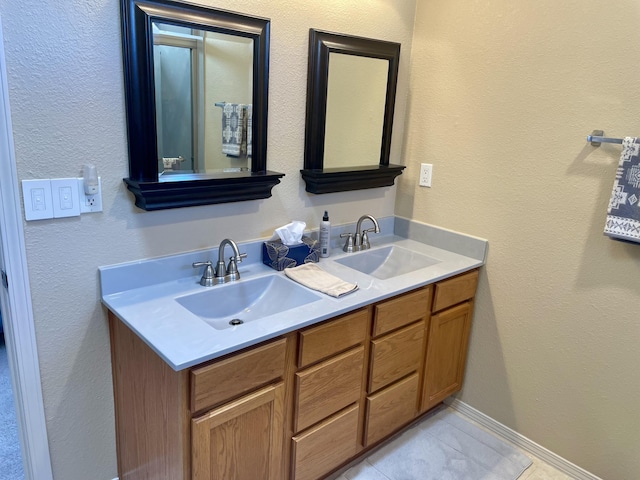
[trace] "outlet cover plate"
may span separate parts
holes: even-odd
[[[432,173],[433,165],[431,164],[421,163],[420,173],[419,186],[431,187],[432,183]]]
[[[85,194],[84,185],[84,178],[80,177],[82,178],[77,178],[77,186],[80,197],[80,213],[90,213],[101,212],[103,211],[102,204],[102,200],[101,177],[98,177],[98,193],[93,195],[89,195]]]

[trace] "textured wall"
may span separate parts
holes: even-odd
[[[83,162],[95,163],[102,178],[104,213],[73,218],[24,224],[47,423],[55,478],[67,480],[110,479],[116,476],[115,444],[109,342],[105,313],[99,301],[97,266],[215,246],[226,236],[241,241],[272,234],[274,228],[297,218],[316,229],[325,208],[335,224],[355,221],[363,212],[386,217],[394,212],[395,188],[315,196],[306,194],[299,174],[303,156],[308,31],[310,27],[401,42],[403,50],[392,162],[400,163],[415,0],[363,0],[356,2],[324,1],[321,8],[311,8],[310,2],[285,0],[211,0],[213,6],[272,18],[268,156],[269,168],[287,174],[268,200],[148,213],[136,209],[121,179],[128,174],[118,0],[0,0],[19,179],[77,176]]]
[[[605,479],[636,479],[640,470],[640,431],[638,427],[640,312],[640,246],[611,241],[602,235],[607,206],[621,146],[591,147],[584,139],[593,129],[603,129],[612,136],[640,135],[640,52],[640,8],[636,0],[620,0],[611,9],[594,0],[520,2],[498,1],[427,0],[419,3],[413,43],[405,174],[400,178],[396,208],[397,214],[490,239],[488,263],[482,274],[472,334],[466,385],[460,399]],[[434,163],[433,189],[417,187],[419,162]]]

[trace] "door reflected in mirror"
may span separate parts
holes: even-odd
[[[253,39],[244,37],[157,22],[153,22],[154,81],[156,96],[156,121],[159,176],[180,173],[208,173],[249,171],[252,151],[251,143],[253,76]]]
[[[383,132],[389,64],[389,60],[332,52],[329,55],[324,159],[323,168],[337,168],[367,166],[377,166],[380,161]]]

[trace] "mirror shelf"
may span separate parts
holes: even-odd
[[[234,176],[226,175],[219,178],[212,177],[204,179],[196,175],[180,175],[176,182],[154,182],[134,181],[129,178],[123,180],[135,198],[135,205],[143,210],[152,211],[164,209],[262,199],[271,197],[271,188],[280,183],[280,179],[284,174],[268,171],[263,173],[238,174]]]
[[[396,177],[401,174],[405,166],[390,164],[367,167],[332,168],[330,169],[305,169],[301,170],[301,174],[306,184],[306,191],[310,193],[321,194],[363,189],[393,186]]]
[[[389,163],[400,50],[399,43],[378,40],[310,29],[309,38],[309,61],[308,65],[304,168],[300,171],[308,193],[320,194],[352,190],[392,186],[405,167]],[[378,71],[376,79],[367,72]],[[364,127],[370,120],[371,126]],[[361,155],[367,158],[355,158]]]
[[[267,122],[270,20],[173,0],[121,0],[122,36],[129,157],[129,177],[124,179],[127,188],[134,194],[136,206],[145,210],[154,210],[270,198],[272,188],[279,183],[284,174],[267,170]],[[197,32],[210,32],[248,40],[253,67],[248,74],[248,98],[234,101],[251,106],[252,121],[244,121],[243,142],[250,142],[251,153],[244,156],[247,167],[197,170],[195,164],[203,162],[189,155],[160,152],[159,147],[163,138],[159,129],[160,117],[155,116],[163,109],[157,103],[155,74],[157,69],[154,45],[154,32],[160,26],[167,26],[181,31],[187,29]],[[222,138],[222,129],[205,130],[202,117],[194,113],[191,119],[185,119],[184,125],[193,122],[191,143],[196,151],[203,143],[202,134],[199,141],[195,132],[202,131],[209,137],[216,135]],[[182,164],[185,158],[193,163],[191,169],[168,171],[162,169],[163,161],[178,161]],[[221,116],[222,109],[207,100],[206,108],[215,108],[215,113]],[[233,156],[229,158],[232,166],[242,162]]]

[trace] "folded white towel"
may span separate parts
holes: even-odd
[[[346,282],[335,276],[325,271],[314,263],[307,263],[296,267],[288,268],[284,270],[285,275],[297,282],[307,287],[337,298],[353,292],[358,289],[358,285]]]
[[[626,137],[623,142],[623,149],[617,170],[612,193],[608,208],[608,213],[604,233],[614,239],[627,241],[640,242],[640,139],[632,137]]]

